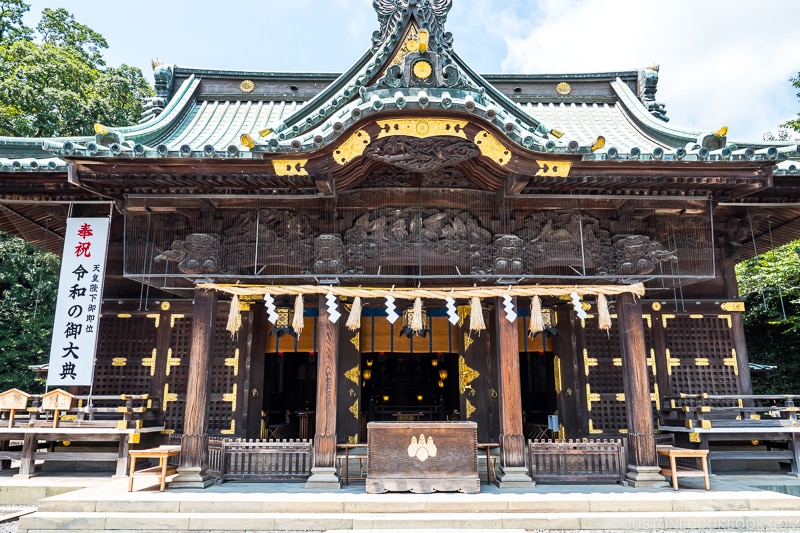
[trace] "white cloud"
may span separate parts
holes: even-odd
[[[800,105],[787,79],[800,70],[797,52],[800,48],[800,12],[796,0],[773,0],[759,7],[745,0],[651,0],[636,3],[624,0],[517,0],[503,5],[493,26],[496,33],[507,45],[509,51],[502,63],[503,71],[532,73],[587,72],[637,69],[657,62],[662,67],[657,100],[667,103],[668,115],[676,126],[714,130],[721,125],[730,125],[732,138],[760,139],[762,134],[794,115]]]

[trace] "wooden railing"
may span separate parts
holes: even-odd
[[[218,478],[219,482],[230,481],[305,481],[310,475],[312,460],[312,440],[247,440],[209,439],[209,474]]]
[[[564,441],[542,440],[529,440],[529,464],[531,476],[534,481],[581,482],[613,482],[625,484],[625,441],[621,439],[594,439],[590,440],[570,440]]]

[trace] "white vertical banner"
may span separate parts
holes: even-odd
[[[110,218],[86,218],[74,217],[68,218],[62,260],[47,380],[47,386],[79,386],[92,384],[97,336],[106,264],[106,255]]]

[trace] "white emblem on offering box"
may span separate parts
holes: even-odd
[[[416,457],[419,461],[424,462],[430,457],[436,457],[437,453],[437,448],[431,435],[426,441],[424,434],[421,433],[418,441],[416,437],[412,436],[411,443],[408,448],[408,453],[409,457]]]

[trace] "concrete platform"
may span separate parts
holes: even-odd
[[[522,531],[800,531],[800,498],[780,492],[762,490],[748,486],[746,476],[717,476],[712,479],[712,491],[705,491],[700,479],[681,480],[681,489],[637,489],[615,485],[540,485],[528,490],[503,490],[482,484],[480,494],[435,493],[426,495],[405,493],[365,494],[363,484],[353,484],[340,491],[308,491],[299,483],[228,483],[203,490],[169,489],[161,494],[155,484],[128,494],[126,479],[100,481],[83,489],[46,498],[39,502],[38,512],[20,518],[19,533],[114,531],[121,533],[137,531],[309,531],[330,532],[391,530],[395,532],[435,530],[440,533],[456,530],[486,531],[503,530],[518,533]],[[785,476],[771,476],[773,485],[799,483],[796,479]]]

